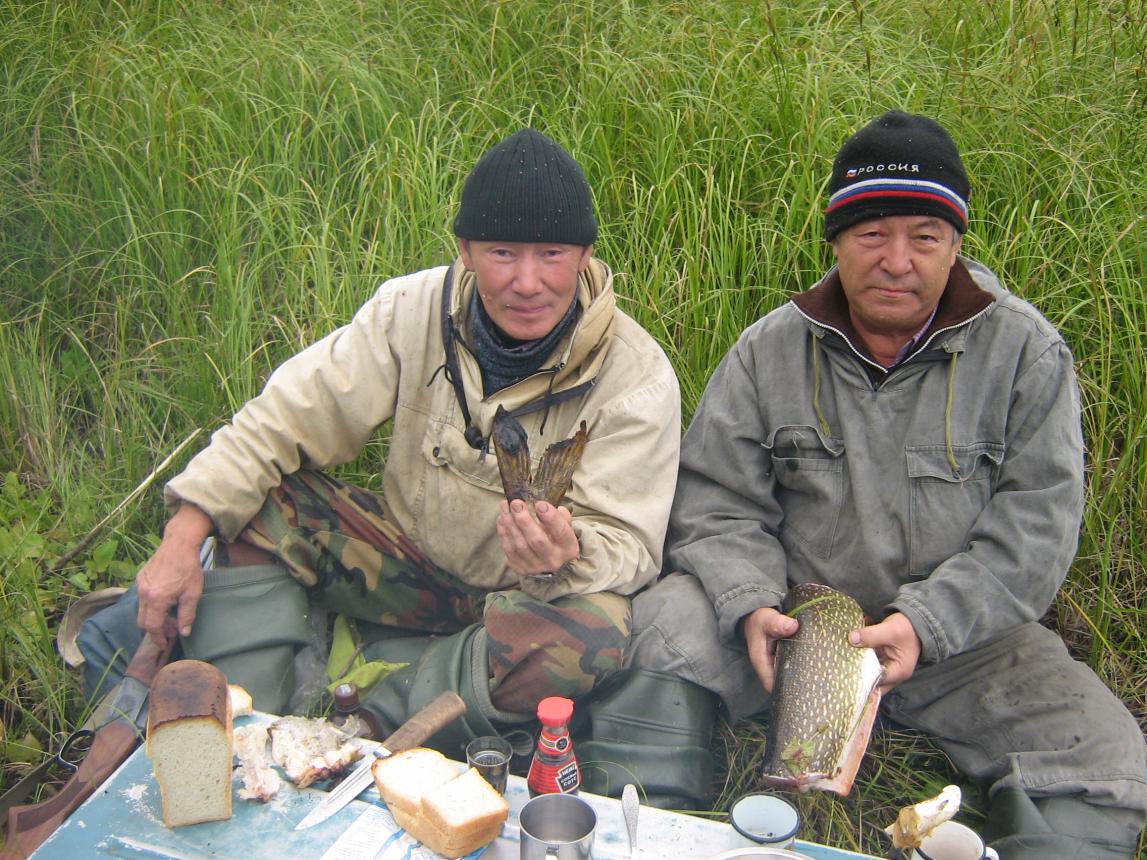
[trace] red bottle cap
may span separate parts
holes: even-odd
[[[568,723],[573,714],[574,702],[568,698],[554,696],[542,699],[538,704],[537,713],[538,720],[545,726],[554,727]]]

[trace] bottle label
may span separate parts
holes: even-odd
[[[535,758],[531,765],[527,779],[528,786],[532,792],[537,794],[556,793],[572,793],[577,791],[580,785],[580,774],[576,758],[559,764],[542,761]]]
[[[576,792],[580,785],[580,773],[576,760],[572,760],[565,765],[559,768],[556,775],[556,782],[561,792],[566,793]]]

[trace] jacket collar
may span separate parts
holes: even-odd
[[[555,371],[541,379],[536,375],[521,381],[499,393],[499,399],[515,401],[532,399],[546,389],[556,391],[586,382],[596,377],[605,358],[614,325],[616,301],[612,286],[612,272],[606,263],[591,257],[590,265],[579,277],[576,299],[581,307],[580,316],[571,334],[560,342],[544,367]],[[451,313],[458,329],[466,343],[466,352],[472,352],[473,345],[470,341],[468,320],[471,296],[476,287],[476,278],[473,272],[467,271],[459,258],[454,265],[454,283],[451,293]]]
[[[942,295],[931,323],[919,339],[914,351],[918,351],[931,342],[935,334],[961,326],[973,319],[994,303],[995,297],[976,283],[961,258],[957,259],[950,272],[948,282]],[[874,359],[853,326],[844,292],[839,279],[838,269],[834,266],[820,282],[810,289],[791,297],[791,301],[808,320],[840,334],[857,353],[874,363]]]

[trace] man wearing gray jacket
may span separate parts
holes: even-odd
[[[798,621],[778,611],[787,589],[801,582],[823,583],[852,595],[872,620],[851,635],[853,645],[874,647],[885,667],[883,711],[894,722],[930,733],[963,772],[990,785],[989,837],[1003,858],[1129,858],[1147,813],[1147,766],[1143,734],[1125,707],[1085,665],[1072,660],[1059,636],[1039,624],[1064,579],[1074,554],[1084,500],[1084,466],[1079,395],[1069,347],[1035,308],[1005,290],[991,271],[960,254],[971,185],[949,133],[929,118],[892,111],[849,137],[835,159],[824,221],[837,264],[819,283],[749,327],[715,371],[683,442],[681,471],[667,539],[667,576],[635,600],[633,663],[669,671],[720,694],[734,718],[766,708],[773,685],[776,642],[797,632]]]

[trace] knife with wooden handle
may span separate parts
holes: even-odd
[[[448,691],[443,693],[413,715],[404,723],[377,748],[367,755],[351,773],[295,826],[294,830],[302,830],[320,823],[348,804],[370,785],[373,779],[372,766],[375,760],[418,746],[430,738],[442,728],[462,715],[466,709],[465,703],[456,693]]]

